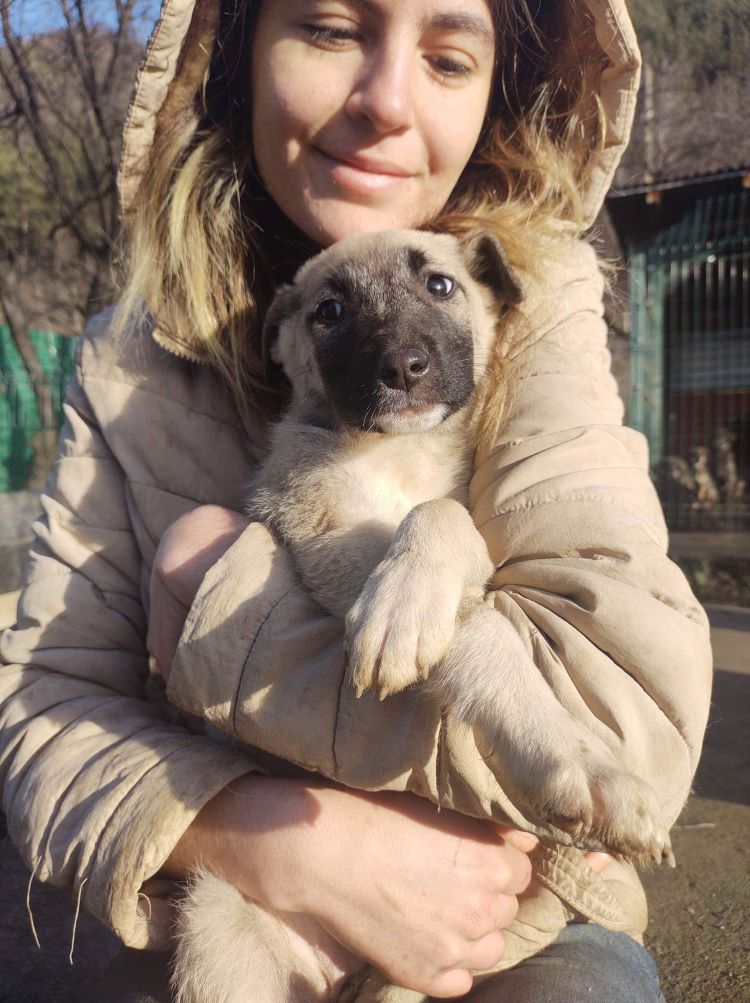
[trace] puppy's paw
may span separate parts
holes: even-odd
[[[494,736],[495,755],[505,783],[517,804],[529,818],[545,823],[566,834],[573,845],[589,850],[603,850],[640,862],[673,863],[671,845],[656,797],[650,786],[627,769],[600,738],[556,704],[548,704],[543,721],[529,704],[523,716],[512,716],[507,700],[485,702],[476,718],[486,736]]]
[[[639,863],[650,863],[675,865],[669,834],[663,822],[655,793],[647,783],[628,771],[614,766],[589,775],[589,787],[594,808],[594,819],[589,835],[616,853]]]
[[[359,697],[365,690],[375,691],[383,699],[426,677],[432,667],[444,657],[453,639],[461,593],[446,581],[448,577],[431,568],[420,567],[407,551],[392,558],[387,558],[373,571],[346,619],[346,650],[351,679]]]
[[[569,834],[574,845],[587,849],[605,850],[641,863],[649,862],[674,864],[669,834],[661,819],[659,807],[654,793],[648,784],[615,763],[609,751],[597,750],[589,741],[581,741],[577,756],[551,763],[546,777],[535,797],[536,807],[542,817],[557,828]]]
[[[559,829],[569,833],[575,846],[588,850],[603,850],[643,863],[650,862],[675,864],[669,834],[662,820],[656,796],[650,786],[632,773],[587,755],[584,762],[560,764],[553,770],[548,783],[538,791],[537,809],[543,818]]]

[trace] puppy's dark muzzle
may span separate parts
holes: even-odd
[[[389,389],[400,390],[408,393],[429,374],[429,356],[422,350],[415,348],[407,348],[402,350],[389,352],[380,358],[377,368],[377,376],[380,382]]]

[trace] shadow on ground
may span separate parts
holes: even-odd
[[[0,815],[0,872],[2,879],[0,918],[0,1003],[73,1003],[79,990],[100,974],[119,949],[119,941],[105,930],[92,918],[82,912],[78,919],[72,967],[69,961],[75,906],[69,891],[54,889],[34,882],[31,892],[31,906],[42,950],[37,949],[33,939],[25,905],[29,874],[5,833],[4,819]]]
[[[715,674],[711,714],[694,792],[672,834],[677,869],[656,871],[645,877],[651,916],[646,942],[657,962],[667,1003],[742,1003],[750,1000],[750,928],[747,922],[750,905],[750,674],[718,670]],[[750,634],[746,634],[747,669],[750,673]]]

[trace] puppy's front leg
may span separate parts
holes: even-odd
[[[366,690],[376,690],[382,699],[427,676],[431,668],[440,661],[449,649],[462,603],[470,607],[480,602],[484,594],[484,586],[494,569],[484,541],[464,507],[453,499],[443,498],[423,503],[415,507],[402,522],[385,557],[368,578],[361,593],[346,617],[346,646],[352,681],[359,694]]]
[[[456,716],[472,726],[478,726],[492,746],[499,780],[530,821],[549,823],[569,836],[569,841],[583,848],[612,851],[639,860],[672,860],[669,838],[653,791],[616,755],[615,751],[563,707],[530,656],[515,630],[497,609],[482,603],[460,625],[449,653],[433,673],[428,684]]]

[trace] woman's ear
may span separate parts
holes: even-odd
[[[470,238],[462,247],[463,255],[470,275],[478,282],[490,288],[501,301],[512,306],[518,305],[524,299],[520,283],[508,259],[500,240],[491,232],[481,231]]]
[[[298,306],[298,293],[293,285],[285,285],[278,289],[269,307],[264,319],[261,338],[261,346],[264,371],[268,373],[271,363],[283,365],[279,350],[279,334],[281,326],[285,320],[295,312]]]

